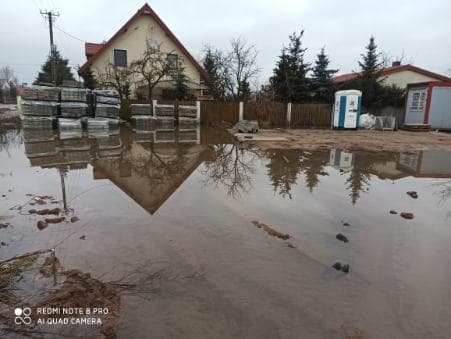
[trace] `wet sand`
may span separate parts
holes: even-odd
[[[262,150],[277,149],[301,149],[310,150],[336,148],[341,148],[353,151],[363,150],[370,151],[409,151],[432,150],[447,150],[451,151],[451,133],[430,132],[384,131],[363,130],[353,131],[319,130],[295,129],[274,129],[266,130],[264,129],[255,134],[236,134],[235,136],[240,143],[258,145]]]

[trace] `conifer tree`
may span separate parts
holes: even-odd
[[[334,84],[331,78],[338,70],[329,69],[328,67],[330,62],[328,57],[325,53],[325,49],[323,47],[320,52],[317,56],[313,70],[312,84],[312,88],[314,92],[314,97],[315,101],[327,103],[333,101]]]
[[[49,55],[46,61],[42,66],[40,72],[39,72],[35,82],[53,83],[52,70],[52,60],[55,68],[55,80],[54,84],[58,86],[62,84],[64,80],[75,80],[70,68],[68,64],[68,59],[63,59],[59,51],[55,48],[53,55]]]
[[[295,32],[288,37],[290,41],[288,47],[283,48],[276,66],[273,71],[273,75],[270,80],[271,85],[274,87],[276,98],[277,100],[295,102],[303,102],[311,100],[310,91],[310,82],[306,75],[310,69],[310,64],[305,62],[304,59],[306,48],[302,48],[302,44],[301,40],[305,31],[301,31],[299,34]]]

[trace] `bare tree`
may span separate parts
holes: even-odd
[[[248,45],[246,41],[242,38],[238,38],[231,41],[231,50],[227,58],[225,71],[226,75],[226,86],[231,96],[235,100],[240,100],[246,97],[250,94],[250,82],[254,80],[260,71],[257,65],[257,59],[258,53],[254,45]]]
[[[96,77],[99,88],[113,88],[118,92],[121,99],[128,99],[130,95],[130,90],[131,84],[133,80],[133,73],[130,68],[120,66],[116,66],[112,63],[108,63],[102,71],[98,72],[97,77]]]
[[[3,79],[9,82],[10,81],[11,81],[14,75],[14,73],[13,69],[8,66],[6,66],[1,68],[0,69],[0,79]]]
[[[147,86],[149,101],[152,101],[153,91],[156,85],[165,77],[170,75],[177,70],[178,64],[178,60],[175,60],[175,63],[168,62],[168,55],[176,55],[172,53],[165,53],[161,51],[161,44],[154,46],[147,46],[141,58],[132,62],[130,67],[135,75],[140,76]]]

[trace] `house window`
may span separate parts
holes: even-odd
[[[127,51],[125,50],[121,50],[115,49],[114,52],[114,62],[115,66],[118,66],[127,67]]]
[[[176,54],[168,54],[167,56],[167,60],[169,68],[172,70],[176,70],[178,67],[178,55]]]

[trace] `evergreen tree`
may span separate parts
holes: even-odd
[[[184,67],[180,64],[179,65],[177,71],[174,76],[175,84],[175,91],[174,95],[175,99],[180,100],[184,100],[188,98],[189,96],[188,80],[189,80],[184,71]]]
[[[310,68],[310,64],[304,62],[304,57],[306,49],[302,47],[301,40],[305,31],[302,31],[298,34],[295,32],[289,36],[290,41],[288,47],[284,47],[277,63],[273,71],[273,75],[270,80],[271,84],[274,88],[277,99],[282,101],[301,102],[310,100],[310,82],[306,75]]]
[[[207,73],[208,77],[205,82],[208,89],[208,94],[213,96],[214,99],[219,100],[223,100],[225,96],[225,86],[222,75],[223,73],[224,61],[222,55],[218,50],[213,50],[212,46],[205,46],[205,55],[203,59],[203,67]]]
[[[84,73],[80,73],[80,75],[83,79],[84,85],[84,87],[92,90],[96,88],[97,86],[97,82],[93,73],[91,69],[89,67]]]
[[[70,68],[68,65],[68,59],[63,59],[60,54],[58,50],[55,49],[53,55],[49,55],[46,62],[42,66],[37,78],[36,77],[36,82],[53,83],[52,72],[52,61],[54,62],[55,68],[55,85],[61,85],[63,82],[63,80],[75,80],[72,73]]]
[[[358,80],[360,89],[362,90],[362,101],[364,106],[369,107],[380,104],[380,99],[379,95],[381,91],[383,80],[381,77],[381,71],[384,63],[380,60],[381,54],[377,52],[377,46],[375,43],[375,39],[371,35],[369,44],[366,47],[367,53],[361,55],[362,59],[359,63],[361,70],[361,75]]]
[[[313,69],[312,88],[315,92],[314,97],[315,101],[320,102],[328,103],[333,100],[334,84],[331,78],[339,70],[333,70],[328,68],[330,62],[328,57],[325,53],[325,49],[323,47],[318,55]]]

